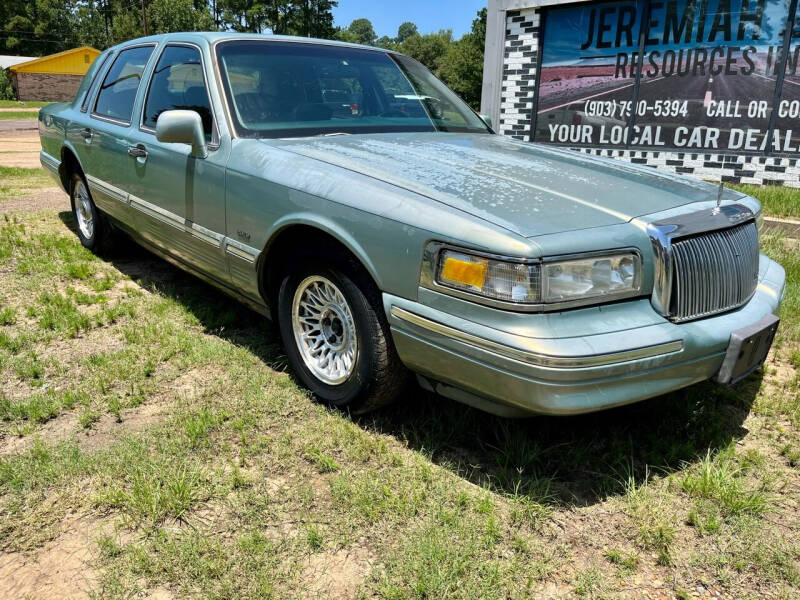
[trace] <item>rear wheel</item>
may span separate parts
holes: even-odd
[[[97,209],[85,180],[82,175],[76,173],[72,175],[70,190],[71,207],[76,221],[79,238],[83,246],[94,252],[102,252],[110,248],[111,238],[111,227],[104,215]]]
[[[347,261],[341,261],[335,267],[307,261],[298,269],[284,276],[278,294],[278,323],[289,362],[300,379],[321,401],[356,414],[376,409],[393,401],[402,389],[407,373],[392,345],[388,325],[380,307],[379,294],[369,278]]]

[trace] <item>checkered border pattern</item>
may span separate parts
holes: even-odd
[[[531,118],[535,92],[539,42],[540,17],[535,8],[517,11],[506,11],[506,32],[504,46],[504,58],[501,93],[499,132],[524,141],[530,141]]]
[[[735,183],[746,183],[800,187],[800,159],[784,157],[767,157],[705,153],[576,148],[580,152],[623,160],[677,173],[692,175],[704,179]],[[500,110],[499,132],[524,141],[530,141],[531,118],[537,81],[537,69],[540,29],[540,15],[536,8],[506,11],[506,24]]]

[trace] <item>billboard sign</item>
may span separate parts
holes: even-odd
[[[614,147],[695,152],[800,153],[800,32],[796,26],[785,53],[785,39],[790,9],[798,4],[789,0],[624,0],[613,2],[587,3],[548,9],[545,19],[534,141],[573,146]],[[783,70],[786,76],[778,89]]]

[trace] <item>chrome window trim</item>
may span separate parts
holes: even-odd
[[[531,258],[507,256],[441,242],[432,241],[426,244],[423,255],[420,277],[420,286],[437,292],[502,310],[529,313],[554,312],[574,308],[595,306],[626,299],[642,296],[641,284],[644,279],[643,274],[644,265],[640,250],[634,247],[626,247],[580,253],[549,256],[541,258]],[[597,297],[549,303],[542,302],[532,303],[522,303],[492,299],[488,297],[443,285],[436,281],[435,273],[440,252],[446,249],[496,260],[500,260],[524,264],[536,264],[543,265],[550,262],[605,256],[623,253],[632,253],[638,257],[640,268],[636,289]]]
[[[625,362],[650,358],[681,352],[684,346],[683,340],[676,340],[659,344],[634,348],[622,351],[602,354],[578,356],[565,356],[551,355],[512,347],[456,329],[393,305],[390,311],[392,316],[436,334],[441,335],[505,358],[536,366],[559,369],[576,369],[607,366]]]
[[[688,213],[664,220],[645,224],[644,228],[650,238],[653,249],[654,271],[654,281],[651,302],[657,313],[668,318],[672,294],[673,266],[671,246],[673,240],[699,234],[712,232],[737,226],[757,218],[751,209],[742,204],[734,204],[717,206],[712,209]],[[746,304],[746,300],[733,309]]]
[[[152,82],[158,62],[168,47],[173,46],[184,46],[193,48],[197,50],[200,56],[204,85],[211,109],[212,123],[211,139],[207,145],[209,150],[217,150],[220,146],[220,138],[217,125],[215,113],[215,108],[208,84],[208,76],[202,47],[194,42],[184,41],[166,41],[157,52],[157,57],[155,60],[154,67],[150,72],[146,84],[142,107],[140,111],[139,126],[139,130],[145,133],[150,134],[155,136],[156,132],[155,128],[144,125],[144,121],[145,113],[151,89]]]
[[[128,127],[132,124],[132,120],[125,121],[120,119],[116,119],[96,112],[96,104],[99,99],[100,89],[102,86],[102,81],[98,86],[94,96],[90,118],[122,126]],[[141,47],[151,47],[154,49],[159,45],[154,42],[140,43],[120,48],[116,51],[116,55],[114,59],[109,65],[104,74],[103,81],[114,64],[119,58],[124,51],[135,49]],[[141,88],[142,79],[140,79],[137,89],[131,113],[131,119],[133,118],[136,106],[136,99]],[[143,73],[146,72],[148,66],[154,55],[154,51],[152,51],[146,62],[143,69]]]
[[[221,40],[216,40],[210,43],[209,48],[210,58],[212,62],[212,69],[215,80],[215,85],[222,103],[222,110],[225,117],[226,125],[228,131],[228,135],[231,140],[236,139],[238,136],[233,125],[233,121],[232,116],[229,111],[229,101],[226,94],[225,87],[222,82],[222,78],[221,71],[217,57],[216,50],[216,45],[226,39]]]

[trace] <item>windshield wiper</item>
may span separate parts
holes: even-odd
[[[319,136],[325,137],[342,136],[351,135],[350,133],[346,132],[331,132],[327,133],[323,133],[315,134],[314,138],[315,137],[321,137]]]

